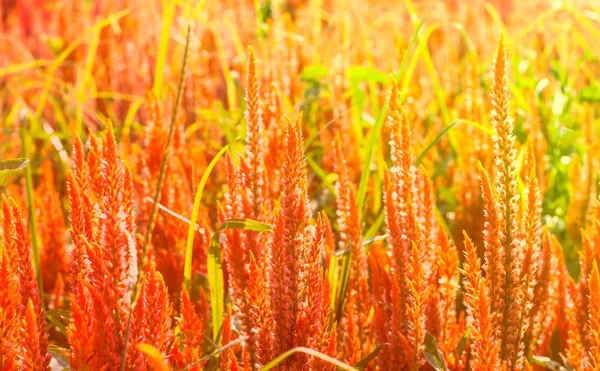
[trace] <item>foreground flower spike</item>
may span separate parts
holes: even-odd
[[[240,158],[240,166],[236,169],[233,164],[233,160],[229,158],[226,166],[228,187],[225,197],[226,202],[224,209],[220,214],[220,222],[233,218],[246,218],[263,222],[271,221],[271,200],[267,184],[265,164],[266,140],[266,134],[263,122],[262,103],[256,68],[256,61],[253,50],[249,47],[248,52],[247,76],[245,93],[246,145],[245,158]],[[250,255],[253,255],[263,276],[267,273],[265,247],[269,245],[269,235],[250,231],[236,230],[229,230],[224,232],[225,242],[223,246],[228,278],[228,285],[234,305],[234,313],[242,323],[241,330],[244,350],[250,355],[250,364],[256,364],[254,342],[249,340],[253,326],[249,320],[252,309],[244,292],[248,287],[249,279],[248,268],[250,264]]]
[[[12,370],[19,369],[20,365],[19,355],[22,348],[22,337],[19,332],[21,327],[21,316],[20,311],[21,305],[21,301],[18,284],[17,273],[9,261],[7,255],[0,255],[0,370]],[[6,228],[4,231],[6,236]]]
[[[42,174],[42,182],[36,190],[36,216],[38,221],[38,228],[43,248],[41,252],[40,261],[45,293],[52,293],[56,299],[56,292],[63,289],[56,284],[60,275],[65,276],[68,274],[68,265],[66,249],[67,243],[67,229],[65,225],[59,192],[55,188],[52,163],[48,160],[43,163],[41,168]]]
[[[469,365],[473,370],[493,370],[499,367],[499,344],[493,331],[492,322],[493,317],[490,311],[490,301],[488,288],[485,278],[481,277],[481,264],[477,254],[477,250],[468,235],[464,232],[465,260],[462,271],[465,276],[463,283],[465,290],[464,298],[467,314],[467,323],[470,329],[470,334],[472,342],[470,346],[471,358]]]
[[[388,320],[389,341],[392,345],[390,349],[391,365],[403,364],[407,368],[415,370],[422,366],[425,361],[423,354],[425,334],[429,328],[438,338],[442,332],[442,323],[439,312],[440,297],[431,293],[440,289],[438,275],[440,270],[435,246],[444,242],[439,240],[437,221],[433,213],[435,202],[432,182],[413,164],[411,143],[412,131],[407,114],[399,104],[399,94],[397,86],[393,86],[390,94],[388,120],[391,130],[390,148],[392,164],[386,185],[385,208],[391,258],[390,267],[391,285],[388,289],[391,303],[391,314]]]
[[[179,368],[183,368],[193,364],[194,366],[189,369],[193,371],[198,371],[202,370],[203,363],[199,363],[202,353],[201,344],[205,335],[206,328],[200,315],[198,314],[199,306],[193,304],[185,285],[182,285],[180,314],[176,321],[181,331],[182,336],[177,336],[172,347],[172,361],[175,367]]]
[[[40,347],[43,342],[40,338],[40,332],[38,326],[39,321],[32,300],[28,299],[27,305],[25,311],[25,316],[21,333],[23,340],[23,347],[21,356],[23,369],[27,370],[38,371],[47,370],[49,364],[47,355]]]
[[[509,115],[509,98],[507,82],[507,56],[503,33],[501,34],[496,52],[494,63],[494,78],[491,95],[492,101],[491,121],[495,132],[494,139],[495,145],[494,149],[496,169],[495,187],[496,186],[500,233],[498,237],[501,246],[504,251],[503,262],[504,267],[503,290],[501,298],[503,302],[503,307],[499,314],[499,319],[501,326],[501,355],[509,370],[520,369],[523,362],[522,357],[518,357],[520,338],[519,320],[522,306],[527,304],[523,302],[523,289],[521,281],[523,254],[522,248],[523,244],[521,226],[519,222],[519,195],[517,189],[516,171],[515,167],[516,157],[515,138],[513,134],[513,120]],[[494,301],[500,299],[495,296],[490,299]]]
[[[136,369],[147,369],[147,363],[146,358],[137,349],[137,345],[145,343],[150,344],[158,351],[165,356],[172,338],[171,327],[172,307],[169,298],[169,294],[165,285],[162,275],[155,270],[154,262],[150,262],[149,266],[143,277],[139,297],[134,308],[130,339],[133,346],[128,347],[129,364]]]
[[[350,364],[355,364],[363,358],[363,349],[368,349],[370,344],[365,344],[369,338],[370,332],[368,321],[368,316],[371,309],[369,299],[367,258],[364,251],[360,215],[356,198],[356,188],[349,178],[348,165],[344,156],[340,136],[335,136],[333,152],[334,158],[334,169],[338,176],[336,184],[336,208],[337,220],[340,237],[339,250],[350,249],[351,265],[352,263],[348,291],[346,296],[345,313],[340,326],[343,330],[344,338],[344,360]]]
[[[161,278],[151,269],[147,274],[143,291],[143,300],[133,313],[133,336],[126,337],[131,303],[131,290],[137,276],[137,251],[135,233],[132,174],[119,158],[117,145],[112,126],[109,121],[106,133],[99,138],[92,136],[90,140],[90,151],[86,160],[80,140],[76,139],[73,154],[73,167],[69,185],[69,196],[71,203],[71,236],[74,243],[70,253],[72,281],[71,305],[73,313],[67,336],[71,349],[71,364],[80,369],[96,369],[102,367],[119,369],[122,362],[135,364],[144,363],[144,358],[130,356],[122,360],[123,348],[136,349],[134,342],[142,341],[162,351],[169,337],[170,313],[167,291]],[[154,333],[146,334],[142,328],[150,329]]]
[[[50,356],[47,352],[48,348],[48,338],[38,283],[35,270],[33,266],[28,232],[21,212],[14,200],[2,196],[3,217],[10,219],[10,225],[5,224],[4,235],[5,241],[2,261],[3,265],[10,265],[11,267],[2,268],[4,277],[17,282],[19,303],[16,308],[6,308],[6,317],[23,323],[18,327],[22,335],[27,334],[21,341],[20,345],[27,349],[26,358],[22,358],[24,369],[46,370],[50,361]],[[5,282],[7,286],[7,305],[14,305],[15,296],[13,283]],[[7,323],[3,326],[7,331],[7,341],[11,341],[11,335],[17,328]],[[0,308],[4,313],[4,307]]]
[[[505,274],[504,263],[505,252],[500,243],[500,216],[498,208],[497,194],[487,173],[480,163],[478,164],[482,191],[484,216],[484,223],[483,238],[485,262],[483,266],[489,290],[489,297],[494,299],[491,303],[493,311],[497,312],[501,311],[504,305],[503,293],[504,293],[503,279]],[[499,331],[501,316],[497,316],[493,324],[495,333]]]
[[[266,144],[264,139],[265,135],[262,113],[262,109],[260,105],[260,86],[257,80],[256,65],[256,61],[253,49],[249,46],[248,51],[248,64],[247,83],[245,97],[246,107],[245,116],[247,125],[246,132],[246,141],[247,145],[246,154],[246,161],[251,172],[248,176],[248,182],[250,194],[247,196],[252,207],[254,217],[257,218],[262,214],[261,210],[264,206],[265,187],[264,154]]]
[[[221,370],[228,371],[239,370],[240,368],[233,349],[226,349],[221,355],[220,364]],[[233,336],[231,326],[232,328],[232,316],[230,307],[228,307],[222,326],[222,342],[226,347],[233,340],[232,337]]]
[[[528,173],[526,180],[527,185],[526,196],[527,196],[525,212],[523,214],[522,223],[524,230],[524,247],[522,267],[520,278],[520,282],[522,293],[522,301],[520,310],[518,332],[515,346],[517,350],[514,356],[513,362],[516,363],[523,358],[526,344],[522,341],[531,324],[532,309],[534,300],[539,299],[534,297],[534,291],[537,284],[537,278],[541,241],[542,228],[541,223],[541,214],[542,206],[540,192],[535,167],[535,159],[533,156],[533,150],[528,151],[528,165],[526,169]],[[546,286],[549,282],[543,282]]]
[[[598,270],[597,261],[594,260],[591,274],[589,280],[589,287],[590,291],[589,298],[589,320],[590,336],[589,365],[590,369],[596,370],[600,370],[600,275]]]
[[[269,299],[267,292],[268,287],[265,285],[264,276],[252,253],[250,257],[249,274],[249,279],[247,287],[244,293],[250,309],[248,321],[253,325],[250,331],[250,342],[254,343],[254,358],[255,364],[251,365],[256,369],[260,369],[268,362],[274,358],[273,349],[274,344],[273,333],[273,323],[271,309]]]
[[[323,275],[319,274],[321,267],[320,248],[324,233],[322,223],[318,224],[316,233],[309,223],[310,217],[308,211],[306,164],[303,152],[303,143],[301,131],[301,117],[294,123],[288,122],[285,157],[283,172],[281,210],[276,223],[270,257],[270,296],[274,326],[275,354],[280,354],[294,347],[322,342],[323,333],[328,333],[327,323],[321,323],[322,313],[329,310],[329,303],[320,298],[323,285]],[[305,356],[293,356],[284,361],[284,367],[296,367],[304,364]]]

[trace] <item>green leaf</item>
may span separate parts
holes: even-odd
[[[26,167],[30,160],[27,158],[17,158],[13,159],[5,160],[0,160],[0,187],[6,186],[10,177],[19,171]]]
[[[220,245],[219,236],[220,232],[227,229],[240,229],[258,232],[273,232],[273,226],[250,219],[228,219],[221,224],[214,233],[211,239],[208,255],[207,270],[210,289],[210,293],[212,313],[213,339],[217,345],[220,341],[220,331],[222,324],[224,312],[224,287]]]
[[[385,83],[387,80],[387,75],[384,73],[374,68],[370,67],[362,66],[358,65],[356,66],[352,66],[348,68],[347,75],[348,79],[352,82],[368,81],[369,82]]]
[[[61,348],[55,345],[51,344],[48,347],[48,354],[50,354],[52,358],[55,362],[57,366],[53,366],[53,370],[60,370],[64,371],[66,370],[70,370],[70,363],[69,358],[64,355],[68,353],[67,349]],[[63,368],[56,368],[61,367]]]
[[[188,290],[190,290],[193,245],[194,239],[194,234],[196,230],[196,225],[197,221],[204,188],[211,172],[220,158],[227,150],[229,146],[227,145],[222,148],[209,164],[202,177],[195,196],[192,214],[190,220],[190,224],[188,230],[186,245],[184,267],[184,282]]]
[[[385,346],[389,346],[391,344],[385,343],[383,344],[378,346],[368,355],[353,366],[355,368],[359,370],[363,370],[367,368],[368,363],[374,359],[381,351]]]
[[[342,258],[342,266],[341,270],[340,275],[341,280],[339,286],[339,291],[338,302],[337,315],[336,317],[338,321],[341,319],[345,303],[345,299],[350,279],[352,257],[349,249],[344,251]]]
[[[362,211],[364,204],[370,171],[371,161],[374,148],[377,142],[389,108],[389,100],[386,101],[383,107],[380,111],[375,125],[369,139],[367,146],[357,195],[358,203],[358,210]],[[411,41],[396,76],[396,80],[397,82],[404,73],[406,67],[406,63],[411,52],[420,29],[423,24],[424,19],[418,26],[413,34]]]
[[[470,335],[470,328],[467,328],[457,346],[456,351],[459,359],[461,358],[463,353],[466,348],[467,343]]]
[[[431,333],[426,333],[424,341],[425,349],[423,352],[423,354],[428,363],[436,370],[448,371],[442,354],[437,345],[435,337]]]
[[[534,356],[536,355],[532,356],[532,363],[535,364],[542,366],[550,370],[555,371],[569,371],[573,370],[571,366],[565,367],[563,366],[557,362],[550,359],[550,358],[542,356]]]
[[[318,64],[314,64],[304,67],[300,75],[301,81],[314,81],[316,82],[323,78],[325,78],[328,74],[328,69],[324,65]]]
[[[600,102],[600,85],[596,84],[592,84],[594,85],[590,85],[583,87],[580,91],[579,96],[579,100],[585,102]]]
[[[70,321],[70,311],[62,309],[53,309],[45,311],[44,315],[46,319],[58,328],[61,334],[66,335],[66,327]]]
[[[270,362],[261,369],[261,371],[267,371],[275,367],[284,360],[289,357],[295,353],[304,353],[320,359],[338,367],[338,368],[349,371],[359,371],[359,370],[349,365],[329,356],[315,350],[303,347],[296,347],[282,354]]]
[[[469,120],[460,119],[453,122],[449,125],[443,128],[442,130],[436,137],[420,154],[415,162],[415,165],[419,165],[422,161],[431,148],[433,148],[446,133],[455,126],[460,123],[464,123],[468,124],[485,132],[493,136],[493,130],[490,128]]]
[[[368,246],[378,241],[384,240],[388,238],[390,236],[387,234],[383,234],[385,235],[376,236],[371,238],[367,238],[363,240],[362,245],[364,246]]]

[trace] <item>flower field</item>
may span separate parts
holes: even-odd
[[[600,370],[600,205],[598,192],[600,154],[600,7],[595,1],[319,0],[2,0],[0,8],[0,370],[169,371],[216,370],[474,370]]]

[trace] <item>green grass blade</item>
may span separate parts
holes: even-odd
[[[349,284],[352,264],[352,257],[349,249],[343,253],[342,262],[342,266],[341,270],[340,275],[341,280],[339,284],[338,305],[336,312],[336,318],[338,322],[341,318],[343,313],[343,309],[345,305],[345,299]]]
[[[193,246],[195,227],[198,219],[198,215],[204,188],[208,180],[210,174],[218,161],[228,149],[230,145],[226,145],[221,149],[209,164],[202,177],[195,196],[193,208],[189,226],[185,253],[184,272],[184,282],[189,292],[190,289],[191,270]]]
[[[176,1],[163,0],[163,8],[162,21],[159,44],[156,57],[155,76],[154,74],[153,90],[157,97],[161,97],[162,92],[163,78],[167,55],[170,35],[171,26],[173,21],[176,5]]]
[[[493,136],[493,131],[491,127],[486,127],[478,123],[468,120],[459,119],[453,122],[449,125],[443,128],[443,129],[429,145],[423,150],[415,161],[415,165],[418,166],[422,161],[431,148],[433,148],[446,133],[455,126],[461,123],[466,123],[479,129]]]
[[[31,235],[31,239],[33,262],[36,273],[42,305],[44,304],[43,295],[44,297],[43,286],[40,264],[40,252],[37,231],[37,225],[35,217],[35,204],[32,171],[31,166],[25,166],[26,192],[27,203],[29,219],[29,230]],[[24,158],[28,158],[29,148],[29,132],[27,128],[27,122],[26,113],[23,113],[20,122],[20,132],[23,156]]]
[[[53,81],[55,76],[55,73],[59,67],[66,59],[85,39],[88,35],[108,26],[129,14],[132,11],[129,9],[124,9],[105,18],[106,19],[101,20],[88,29],[65,49],[61,53],[51,64],[48,69],[44,87],[35,112],[35,121],[38,122],[41,116]]]
[[[320,359],[338,367],[340,369],[351,371],[359,371],[359,369],[353,367],[336,359],[315,350],[303,347],[296,347],[282,354],[270,362],[261,369],[261,371],[267,371],[275,367],[284,360],[292,355],[296,353],[304,353]]]
[[[354,365],[355,368],[359,370],[363,370],[367,368],[369,362],[370,362],[382,351],[385,346],[389,346],[391,344],[387,343],[385,343],[376,347],[371,353]]]
[[[374,148],[379,138],[379,136],[389,108],[389,100],[386,101],[383,107],[380,111],[374,128],[371,134],[367,145],[365,157],[358,190],[358,210],[363,210],[370,171],[370,167]],[[418,26],[415,31],[396,76],[396,81],[403,75],[406,63],[411,52],[418,34],[424,21],[424,19]]]
[[[17,158],[13,159],[5,160],[0,160],[0,189],[7,185],[8,181],[12,175],[27,167],[30,160],[27,158]],[[3,244],[0,244],[0,257],[3,253]]]
[[[448,371],[443,355],[440,350],[437,344],[435,337],[431,333],[427,332],[425,336],[424,342],[425,348],[423,351],[423,355],[427,362],[437,371]]]
[[[396,76],[396,81],[400,81],[401,78],[404,72],[410,55],[413,48],[418,35],[425,21],[425,19],[423,19],[419,24],[415,30],[412,37],[407,49],[406,53],[404,55],[399,69]]]
[[[154,200],[148,222],[147,229],[143,244],[137,281],[134,287],[134,301],[137,300],[137,288],[141,280],[141,276],[144,269],[145,261],[155,225],[161,193],[165,178],[172,145],[172,140],[175,129],[175,125],[179,111],[180,100],[183,92],[184,78],[190,42],[191,26],[188,26],[183,60],[177,92],[167,139],[163,156],[161,160],[160,168],[154,196]]]
[[[27,158],[17,158],[13,159],[5,160],[0,160],[0,187],[6,186],[10,177],[19,171],[26,168],[30,160]]]
[[[207,267],[208,278],[210,287],[210,293],[212,313],[213,340],[218,346],[220,342],[220,335],[224,312],[224,287],[220,245],[219,236],[220,232],[227,229],[240,229],[258,232],[265,232],[269,233],[273,231],[273,226],[250,219],[230,219],[223,222],[214,233],[211,239],[208,256]]]

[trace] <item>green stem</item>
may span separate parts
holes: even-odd
[[[33,188],[32,171],[32,166],[28,166],[23,170],[25,171],[27,204],[29,217],[29,228],[31,235],[31,241],[33,257],[33,262],[37,277],[41,301],[44,306],[43,294],[44,296],[43,283],[40,267],[40,255],[36,221],[35,216],[35,204]],[[20,132],[23,157],[28,159],[29,147],[29,140],[27,128],[27,122],[26,113],[23,112],[20,121]]]

